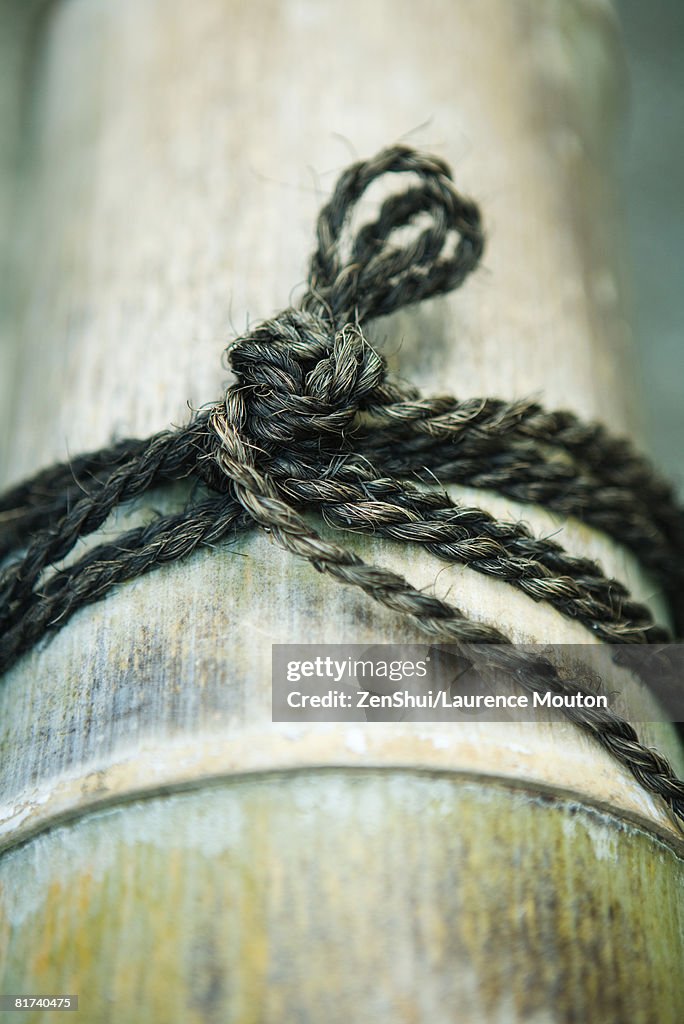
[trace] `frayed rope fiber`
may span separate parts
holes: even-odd
[[[620,582],[606,577],[595,562],[568,554],[556,541],[536,539],[524,525],[501,522],[484,511],[456,503],[433,483],[437,480],[486,488],[579,518],[630,548],[667,593],[681,627],[684,586],[684,515],[669,486],[625,440],[612,438],[600,424],[584,424],[569,412],[550,412],[533,402],[422,396],[417,390],[389,376],[383,359],[366,340],[362,329],[370,320],[458,287],[479,262],[484,243],[478,207],[455,190],[448,164],[398,145],[345,170],[319,216],[306,293],[300,305],[255,328],[228,348],[235,380],[220,403],[197,414],[187,426],[140,440],[128,440],[48,469],[0,497],[0,556],[15,556],[0,575],[0,671],[7,669],[49,631],[61,628],[79,608],[104,596],[116,585],[249,528],[261,527],[286,549],[310,561],[317,570],[360,589],[382,605],[406,616],[433,640],[455,644],[491,645],[490,663],[514,673],[526,689],[569,695],[589,692],[567,679],[545,658],[520,651],[497,628],[468,619],[457,607],[412,587],[405,579],[320,536],[301,515],[302,510],[318,511],[329,526],[419,545],[442,559],[500,579],[578,621],[603,640],[615,644],[670,644],[671,637]],[[684,786],[661,755],[641,744],[633,727],[607,709],[565,708],[567,717],[588,732],[684,821]],[[59,568],[80,539],[98,529],[116,506],[163,482],[191,477],[202,481],[201,496],[181,511],[127,532]],[[351,234],[350,217],[367,186],[385,174],[409,174],[409,185],[383,201],[375,220]]]

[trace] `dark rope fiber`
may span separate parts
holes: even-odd
[[[525,689],[569,695],[590,693],[562,676],[546,658],[519,650],[499,629],[471,620],[451,604],[416,589],[399,576],[318,535],[301,513],[316,510],[330,527],[420,545],[443,560],[501,579],[581,623],[601,640],[622,645],[669,644],[671,636],[618,580],[609,579],[591,559],[569,555],[555,540],[535,538],[526,526],[500,521],[483,510],[456,503],[434,483],[456,482],[491,490],[583,520],[632,550],[669,598],[681,630],[684,586],[684,515],[670,487],[625,440],[613,438],[599,423],[582,423],[571,412],[549,412],[535,402],[429,397],[388,375],[385,361],[366,340],[362,329],[370,320],[458,287],[478,264],[485,245],[477,206],[457,193],[446,163],[399,145],[346,169],[320,215],[304,300],[231,344],[229,357],[235,380],[220,403],[196,415],[189,425],[142,440],[128,440],[47,469],[0,497],[0,555],[8,561],[0,576],[0,672],[8,669],[50,631],[61,628],[78,609],[99,599],[118,584],[254,527],[266,529],[284,548],[310,561],[317,570],[360,589],[385,607],[408,616],[429,637],[445,643],[489,645],[488,664],[511,671]],[[565,714],[612,753],[650,792],[660,795],[684,821],[684,784],[659,754],[641,744],[633,727],[608,709],[564,708]],[[200,494],[182,512],[158,518],[64,564],[79,541],[100,528],[118,506],[163,483],[187,478],[201,483]],[[386,174],[409,174],[408,188],[384,200],[375,219],[350,236],[350,217],[368,185]]]

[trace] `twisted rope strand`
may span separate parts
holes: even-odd
[[[408,616],[428,637],[461,645],[484,645],[480,663],[509,670],[528,691],[587,696],[589,692],[561,675],[547,659],[519,651],[499,629],[468,619],[457,607],[414,588],[402,577],[319,535],[300,513],[315,509],[330,527],[419,545],[443,559],[501,579],[581,623],[599,638],[635,650],[644,645],[665,644],[661,658],[667,674],[669,632],[654,623],[650,611],[589,559],[570,555],[556,541],[535,538],[523,524],[504,523],[480,509],[466,507],[432,486],[420,487],[408,479],[467,483],[579,517],[631,548],[673,596],[684,581],[684,516],[670,488],[624,440],[612,438],[600,424],[583,424],[571,412],[548,412],[535,402],[422,397],[416,389],[388,376],[384,359],[367,343],[362,328],[369,320],[458,287],[479,262],[484,243],[478,208],[455,190],[447,164],[398,145],[345,170],[319,217],[307,291],[299,309],[289,309],[234,342],[228,353],[235,379],[221,404],[195,416],[187,426],[142,440],[128,440],[44,471],[0,497],[0,556],[15,555],[0,574],[0,671],[10,667],[48,632],[62,627],[76,611],[123,582],[257,525],[282,546],[338,581],[352,585],[389,610]],[[592,736],[684,822],[684,785],[661,756],[641,744],[632,726],[604,708],[565,707],[567,717]],[[66,564],[79,541],[99,528],[115,508],[163,482],[190,478],[215,494],[125,533]],[[411,176],[408,188],[383,200],[374,219],[351,232],[351,217],[368,186],[387,173]],[[639,659],[625,654],[618,659],[640,673]]]
[[[176,440],[172,433],[165,433],[158,436],[140,451],[138,456],[116,468],[95,487],[92,493],[84,496],[50,528],[41,532],[29,545],[24,558],[9,565],[0,575],[0,627],[6,626],[21,605],[30,595],[43,572],[50,564],[64,559],[79,540],[98,529],[105,521],[115,506],[144,492],[163,474],[165,461]]]
[[[158,518],[145,526],[122,533],[113,543],[98,545],[78,560],[50,576],[24,605],[21,616],[6,629],[0,649],[0,672],[6,671],[20,656],[28,651],[49,631],[63,627],[80,608],[102,598],[118,584],[138,577],[165,563],[186,558],[200,547],[213,545],[250,525],[238,504],[225,496],[216,496],[204,500],[177,514]]]
[[[180,480],[195,472],[198,458],[206,449],[206,413],[200,413],[187,426],[171,431],[163,431],[146,439],[125,439],[112,446],[78,456],[68,462],[54,465],[0,495],[0,558],[21,548],[37,531],[38,527],[53,527],[83,496],[95,499],[114,471],[127,464],[136,465],[151,449],[156,450],[158,457],[157,469],[150,481],[150,486],[166,481]]]
[[[577,618],[608,642],[648,642],[643,630],[648,629],[651,642],[666,642],[670,633],[654,625],[650,610],[645,606],[631,600],[624,585],[603,575],[599,567],[588,559],[571,556],[554,541],[537,540],[523,524],[504,523],[479,509],[456,505],[446,494],[424,493],[390,478],[351,483],[290,479],[279,490],[284,497],[321,510],[327,524],[338,528],[379,535],[394,540],[418,543],[447,561],[467,565],[479,572],[507,580],[538,600],[547,600],[570,618]]]
[[[491,400],[471,400],[461,403],[452,399],[436,398],[373,410],[382,423],[377,429],[374,423],[358,447],[397,475],[419,474],[427,467],[446,481],[496,490],[520,501],[545,505],[566,515],[576,515],[630,547],[647,566],[665,582],[675,573],[681,578],[684,554],[684,516],[670,487],[649,469],[643,458],[633,453],[634,466],[625,463],[625,441],[608,439],[600,425],[590,425],[584,437],[593,439],[584,450],[579,444],[568,444],[568,439],[580,433],[580,423],[570,414],[546,414],[538,405],[521,402],[507,404]],[[553,434],[552,426],[559,418],[569,429]],[[559,461],[558,449],[571,456]],[[673,566],[672,551],[678,553]],[[545,438],[544,425],[550,428]],[[574,420],[577,429],[568,426]]]

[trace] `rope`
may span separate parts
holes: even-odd
[[[358,588],[383,606],[407,616],[431,639],[462,645],[485,645],[487,664],[508,670],[527,691],[587,696],[589,691],[563,677],[546,658],[519,650],[501,630],[469,619],[454,605],[417,590],[400,576],[321,536],[301,514],[315,510],[330,527],[418,545],[444,560],[502,580],[582,624],[604,642],[626,645],[620,661],[630,666],[629,645],[670,644],[671,636],[618,580],[607,578],[595,561],[570,555],[555,541],[535,538],[526,526],[500,521],[484,511],[452,501],[434,482],[457,482],[487,489],[580,518],[632,550],[670,598],[679,628],[684,614],[684,515],[669,486],[625,440],[612,438],[600,424],[583,424],[571,412],[550,412],[533,402],[422,396],[416,389],[389,376],[384,360],[367,341],[362,330],[369,321],[458,287],[479,263],[484,243],[478,207],[456,191],[447,164],[399,145],[346,169],[320,215],[306,294],[301,302],[232,343],[228,356],[235,379],[221,402],[197,414],[187,426],[139,440],[128,440],[47,469],[0,497],[0,554],[8,561],[0,576],[0,671],[6,671],[49,632],[61,628],[79,608],[99,599],[117,585],[250,528],[262,527],[283,547],[339,581]],[[565,707],[565,714],[627,767],[646,789],[662,798],[684,822],[684,784],[659,754],[643,746],[632,726],[606,708]],[[60,567],[81,539],[99,529],[117,506],[162,483],[188,478],[203,485],[182,513],[161,517]],[[369,184],[387,174],[410,174],[410,186],[384,200],[375,219],[352,234],[349,219]]]

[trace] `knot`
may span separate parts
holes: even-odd
[[[484,246],[478,207],[457,193],[446,163],[397,145],[370,160],[353,165],[341,176],[329,203],[320,212],[317,227],[317,247],[310,264],[308,287],[299,309],[288,309],[231,344],[227,352],[236,380],[209,419],[220,447],[214,454],[223,471],[235,484],[253,490],[258,476],[260,493],[276,495],[276,479],[330,477],[350,454],[360,412],[386,404],[397,393],[386,381],[386,362],[365,339],[362,328],[369,320],[456,287],[475,268]],[[351,220],[360,199],[374,181],[391,174],[409,174],[413,180],[407,189],[384,199],[374,219],[351,232]],[[206,482],[216,489],[216,471],[206,466],[201,473]]]
[[[385,379],[385,360],[367,343],[358,325],[348,324],[333,333],[326,321],[307,312],[288,309],[276,318],[262,324],[251,334],[236,341],[229,349],[230,365],[237,379],[226,395],[227,417],[244,429],[253,443],[267,454],[274,454],[279,448],[295,444],[305,449],[335,435],[342,436],[350,426],[358,410],[373,401]]]
[[[273,481],[291,478],[312,479],[329,478],[353,451],[352,441],[357,429],[357,416],[362,410],[381,404],[387,397],[385,360],[367,342],[357,324],[348,324],[333,333],[327,322],[305,311],[287,310],[274,319],[261,324],[253,333],[236,341],[229,349],[230,364],[237,380],[228,390],[223,404],[215,408],[209,419],[220,450],[214,453],[224,474],[234,483],[275,496]],[[214,470],[210,469],[204,481],[215,487]]]

